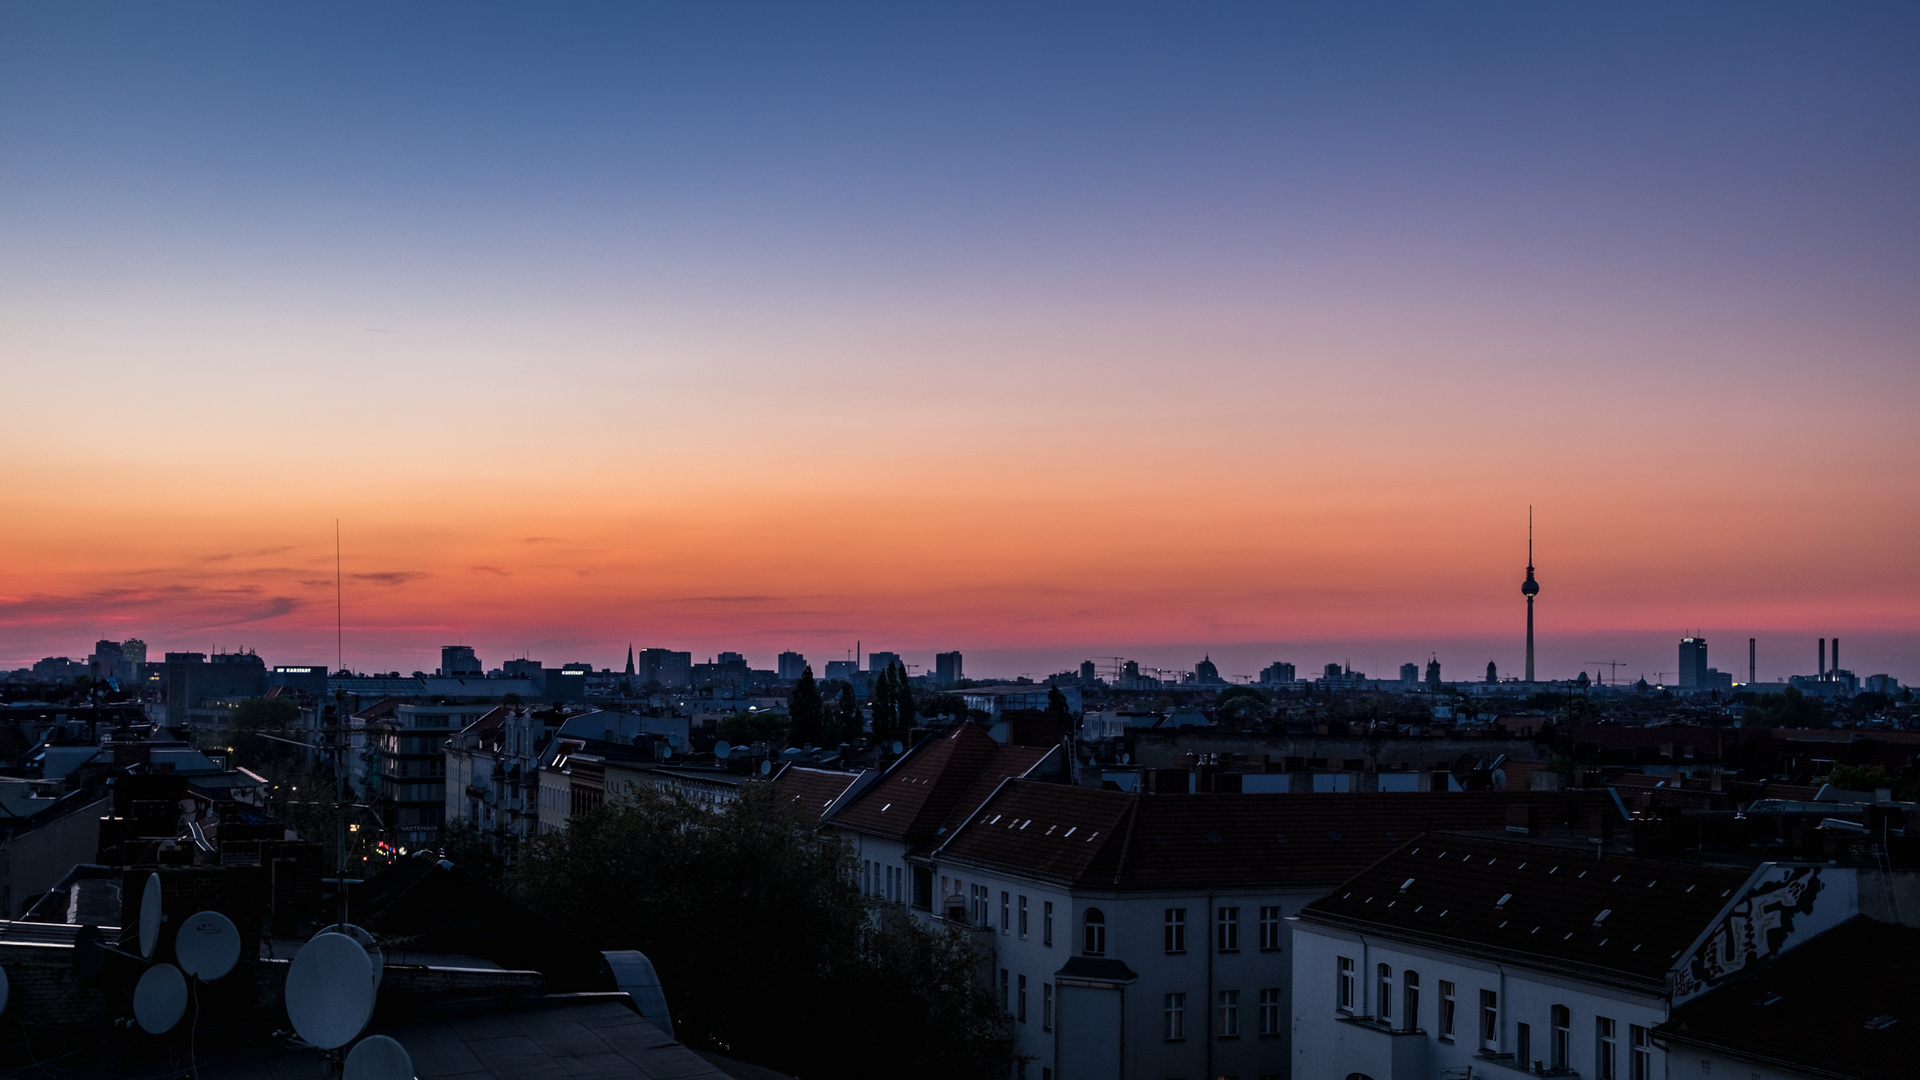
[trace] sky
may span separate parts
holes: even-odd
[[[0,3],[0,669],[134,635],[159,651],[255,648],[270,662],[431,671],[442,643],[472,644],[490,666],[511,656],[620,665],[628,644],[837,660],[852,648],[965,652],[969,675],[1043,674],[1101,655],[1247,676],[1275,660],[1387,672],[1438,655],[1450,676],[1520,669],[1529,506],[1535,524],[1541,676],[1671,674],[1682,633],[1705,632],[1723,669],[1757,637],[1762,680],[1815,670],[1815,637],[1843,637],[1848,668],[1920,681],[1920,199],[1920,8],[1907,4],[488,5]]]

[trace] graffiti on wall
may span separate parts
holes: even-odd
[[[1676,1002],[1710,990],[1754,964],[1760,963],[1782,952],[1795,933],[1796,925],[1806,923],[1814,914],[1818,896],[1826,886],[1817,866],[1784,867],[1782,876],[1761,882],[1735,902],[1679,974],[1675,989]]]

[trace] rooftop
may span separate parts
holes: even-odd
[[[921,845],[951,831],[1005,779],[1028,775],[1053,749],[998,744],[975,724],[962,723],[950,735],[929,737],[916,745],[873,784],[831,819],[836,826]]]

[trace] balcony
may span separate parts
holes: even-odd
[[[1351,1065],[1351,1071],[1361,1072],[1374,1080],[1425,1080],[1429,1073],[1427,1032],[1418,1028],[1393,1028],[1391,1023],[1374,1017],[1343,1014],[1338,1017],[1335,1039],[1336,1059]]]
[[[1496,1066],[1518,1073],[1547,1078],[1576,1078],[1580,1075],[1578,1071],[1568,1068],[1556,1068],[1548,1066],[1542,1061],[1538,1060],[1530,1062],[1518,1061],[1514,1053],[1497,1053],[1483,1050],[1474,1056],[1477,1061]]]

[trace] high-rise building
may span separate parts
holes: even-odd
[[[101,639],[95,643],[94,652],[88,657],[88,675],[97,680],[113,679],[123,684],[129,681],[123,647],[116,641]]]
[[[898,653],[886,651],[873,651],[867,655],[867,670],[876,673],[882,672],[888,669],[891,665],[900,663],[900,657]]]
[[[1710,685],[1707,660],[1707,641],[1702,637],[1686,637],[1679,644],[1679,657],[1678,686],[1683,689],[1708,689]]]
[[[1493,684],[1498,682],[1498,675],[1496,662],[1490,660],[1487,666],[1485,682],[1489,684]]]
[[[963,679],[962,653],[956,651],[936,654],[936,682],[943,686],[949,686]]]
[[[794,651],[785,651],[778,654],[776,668],[778,678],[784,681],[795,681],[799,680],[807,666],[804,655]]]
[[[1530,506],[1529,514],[1528,562],[1521,590],[1526,599],[1525,680],[1529,683],[1535,682],[1534,613],[1534,601],[1541,588],[1535,579],[1535,568],[1533,564],[1533,546],[1531,512]]]
[[[1089,660],[1084,662],[1080,665],[1079,678],[1082,683],[1090,684],[1097,681],[1097,669],[1093,661]]]
[[[484,675],[484,669],[473,648],[462,645],[448,645],[442,647],[442,659],[439,674],[445,677],[480,677]]]
[[[1420,667],[1415,663],[1405,663],[1400,666],[1399,673],[1400,682],[1404,688],[1415,688],[1420,682]]]
[[[1441,665],[1435,656],[1429,662],[1426,667],[1426,684],[1431,688],[1438,688],[1442,685],[1441,676]]]
[[[1284,662],[1276,662],[1261,670],[1260,681],[1265,684],[1273,685],[1278,684],[1290,684],[1296,681],[1295,665]]]
[[[643,685],[648,682],[655,682],[665,689],[672,690],[689,689],[692,684],[692,661],[690,652],[680,652],[659,648],[646,648],[637,651],[635,657],[635,676]]]

